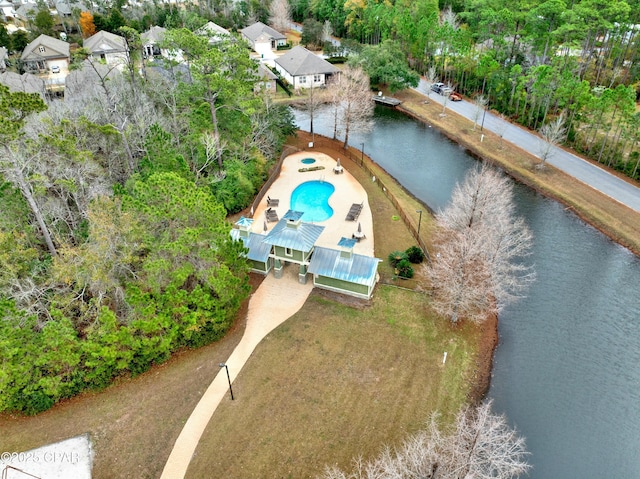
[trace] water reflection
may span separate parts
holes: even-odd
[[[537,279],[525,299],[505,309],[500,318],[500,344],[497,350],[490,394],[498,411],[504,412],[526,437],[534,469],[529,477],[536,479],[591,479],[640,477],[640,415],[636,411],[640,398],[640,261],[625,249],[613,243],[554,201],[545,198],[520,185],[516,185],[517,206],[534,233],[533,261],[536,265]],[[365,151],[411,192],[435,210],[448,202],[453,187],[476,162],[458,146],[442,137],[435,130],[391,110],[377,108],[375,129],[367,135],[352,135],[352,145],[365,144]],[[314,120],[315,132],[333,136],[332,123],[326,115],[320,114]],[[297,119],[305,118],[306,113],[296,112]],[[308,121],[298,123],[305,129]]]

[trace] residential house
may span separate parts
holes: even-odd
[[[223,39],[231,35],[229,31],[218,25],[210,21],[195,32],[197,35],[204,36],[209,38],[209,44],[214,45],[218,43]]]
[[[263,53],[274,50],[287,44],[286,36],[261,22],[257,22],[245,28],[240,31],[241,35],[248,41],[252,49],[258,53]]]
[[[128,46],[126,40],[122,37],[106,31],[100,31],[85,40],[83,46],[90,52],[95,59],[102,60],[109,66],[125,66],[128,60]]]
[[[167,53],[166,49],[161,49],[160,45],[164,39],[164,36],[166,32],[165,28],[158,26],[153,26],[148,30],[140,35],[143,46],[143,53],[146,58],[152,58],[158,56],[167,56]]]
[[[6,22],[9,19],[15,18],[15,14],[14,5],[11,1],[7,0],[0,0],[0,19]]]
[[[5,72],[7,67],[8,53],[7,49],[4,47],[0,47],[0,73]]]
[[[258,67],[258,75],[259,79],[256,83],[254,87],[254,92],[265,91],[271,93],[276,93],[277,85],[277,76],[268,68],[261,63]]]
[[[296,46],[275,60],[275,69],[284,79],[296,89],[301,88],[321,87],[329,83],[333,77],[339,75],[340,70],[330,63],[301,46]]]
[[[61,40],[42,34],[26,46],[22,54],[21,59],[23,65],[23,69],[28,72],[44,74],[53,74],[63,78],[68,74],[68,68],[70,61],[70,51],[69,44]]]
[[[18,27],[27,27],[38,11],[38,6],[34,3],[26,3],[21,5],[17,9],[14,5],[15,13],[14,18],[15,22]]]

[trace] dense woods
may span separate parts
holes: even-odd
[[[256,68],[244,44],[230,38],[214,48],[188,30],[174,30],[168,36],[172,45],[189,53],[191,64],[190,75],[181,74],[170,61],[147,69],[143,78],[136,68],[121,73],[78,52],[74,71],[69,76],[65,99],[47,103],[37,94],[14,92],[0,84],[0,209],[3,213],[0,223],[0,410],[36,413],[87,388],[103,387],[119,375],[137,374],[168,358],[177,348],[199,346],[223,336],[248,292],[248,271],[241,242],[231,241],[227,215],[247,207],[266,178],[268,168],[293,128],[291,113],[254,90],[257,83]]]
[[[391,41],[396,43],[414,68],[432,83],[440,80],[473,99],[482,95],[488,107],[533,130],[537,130],[562,116],[564,132],[560,142],[609,167],[614,168],[635,179],[640,179],[640,116],[635,105],[640,89],[640,5],[637,0],[604,2],[597,0],[566,2],[562,0],[536,0],[525,2],[508,2],[501,0],[456,0],[451,2],[430,0],[384,2],[372,0],[328,0],[320,2],[308,0],[291,0],[293,18],[301,22],[310,16],[319,22],[328,22],[335,35],[362,43],[376,45]],[[343,43],[348,48],[352,48],[350,42]]]

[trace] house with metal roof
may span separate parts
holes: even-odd
[[[100,31],[84,40],[83,46],[90,52],[95,59],[102,60],[109,66],[124,66],[128,60],[128,46],[125,38],[106,31]]]
[[[68,68],[70,61],[70,48],[68,43],[46,35],[42,34],[33,41],[27,45],[23,51],[21,58],[24,68],[27,72],[42,73],[42,74],[51,72],[64,77],[68,74]]]
[[[314,286],[325,289],[338,292],[365,299],[370,299],[378,277],[377,269],[380,259],[354,253],[353,248],[358,240],[342,237],[338,244],[339,249],[333,249],[320,246],[316,247],[307,272],[312,273]]]
[[[249,232],[254,220],[243,217],[236,223],[231,235],[234,239],[242,240],[248,250],[247,257],[253,271],[267,275],[273,268],[275,277],[280,278],[283,274],[283,269],[286,264],[298,264],[298,282],[306,284],[308,272],[313,275],[313,286],[365,299],[370,298],[378,278],[377,267],[381,259],[353,253],[357,239],[342,238],[335,249],[314,245],[324,230],[324,226],[302,222],[303,213],[289,210],[267,235]]]
[[[166,32],[165,28],[158,26],[151,26],[150,29],[140,35],[141,40],[143,44],[143,53],[145,57],[152,58],[155,56],[160,56],[165,55],[165,51],[160,49],[160,45],[164,39]]]
[[[247,259],[250,265],[251,271],[265,275],[269,273],[273,267],[274,260],[271,256],[271,245],[265,241],[265,235],[251,232],[250,229],[254,220],[243,216],[235,223],[235,227],[231,231],[231,235],[233,239],[242,241],[247,249]]]
[[[275,68],[277,72],[281,74],[284,79],[296,89],[301,88],[321,87],[330,82],[333,77],[339,75],[340,70],[336,67],[322,58],[301,46],[296,46],[275,60]]]
[[[240,30],[241,36],[248,41],[252,49],[257,52],[260,53],[264,52],[264,49],[275,50],[279,47],[284,46],[287,44],[286,36],[261,22],[257,22]]]
[[[324,226],[301,222],[303,212],[289,210],[267,235],[264,241],[272,246],[271,256],[274,260],[274,273],[276,277],[282,277],[284,264],[291,263],[299,264],[299,279],[300,283],[306,283],[306,275],[308,266],[317,240],[324,229]]]

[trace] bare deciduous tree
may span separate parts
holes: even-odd
[[[340,75],[339,80],[332,85],[335,95],[336,119],[338,117],[345,135],[344,142],[344,147],[348,147],[349,136],[350,132],[355,131],[366,132],[372,127],[372,118],[374,110],[374,104],[369,86],[369,77],[361,67],[346,66],[342,71]],[[333,134],[337,131],[337,124]]]
[[[272,0],[269,8],[270,24],[274,29],[282,33],[286,32],[290,29],[291,17],[291,11],[288,0]]]
[[[439,426],[434,415],[427,428],[411,436],[400,446],[394,449],[386,447],[378,457],[366,462],[361,457],[354,460],[353,472],[347,473],[336,467],[327,467],[320,479],[411,479],[415,478],[434,479],[512,479],[528,472],[530,468],[525,459],[527,455],[524,439],[518,436],[515,430],[508,425],[505,416],[491,413],[491,400],[473,408],[465,408],[458,413],[455,424],[450,433],[444,433]]]
[[[429,68],[424,76],[424,80],[427,98],[429,100],[432,85],[437,82],[438,82],[438,78],[436,68],[432,64]]]
[[[539,156],[541,160],[541,167],[544,167],[547,160],[552,156],[554,149],[564,138],[566,133],[566,129],[564,126],[564,116],[562,113],[557,119],[546,124],[539,128],[539,132],[542,137],[539,148]]]
[[[507,178],[494,169],[484,165],[467,175],[464,182],[455,187],[448,207],[436,216],[441,229],[435,240],[436,255],[429,270],[429,276],[432,284],[433,298],[432,304],[435,310],[456,322],[462,317],[475,321],[482,321],[491,313],[498,313],[503,306],[519,298],[535,276],[531,266],[521,261],[530,254],[532,235],[522,219],[516,217],[511,184]]]
[[[474,107],[473,117],[474,123],[473,127],[473,131],[475,131],[480,118],[484,113],[486,107],[488,103],[488,99],[482,95],[475,96],[474,102],[475,108]]]

